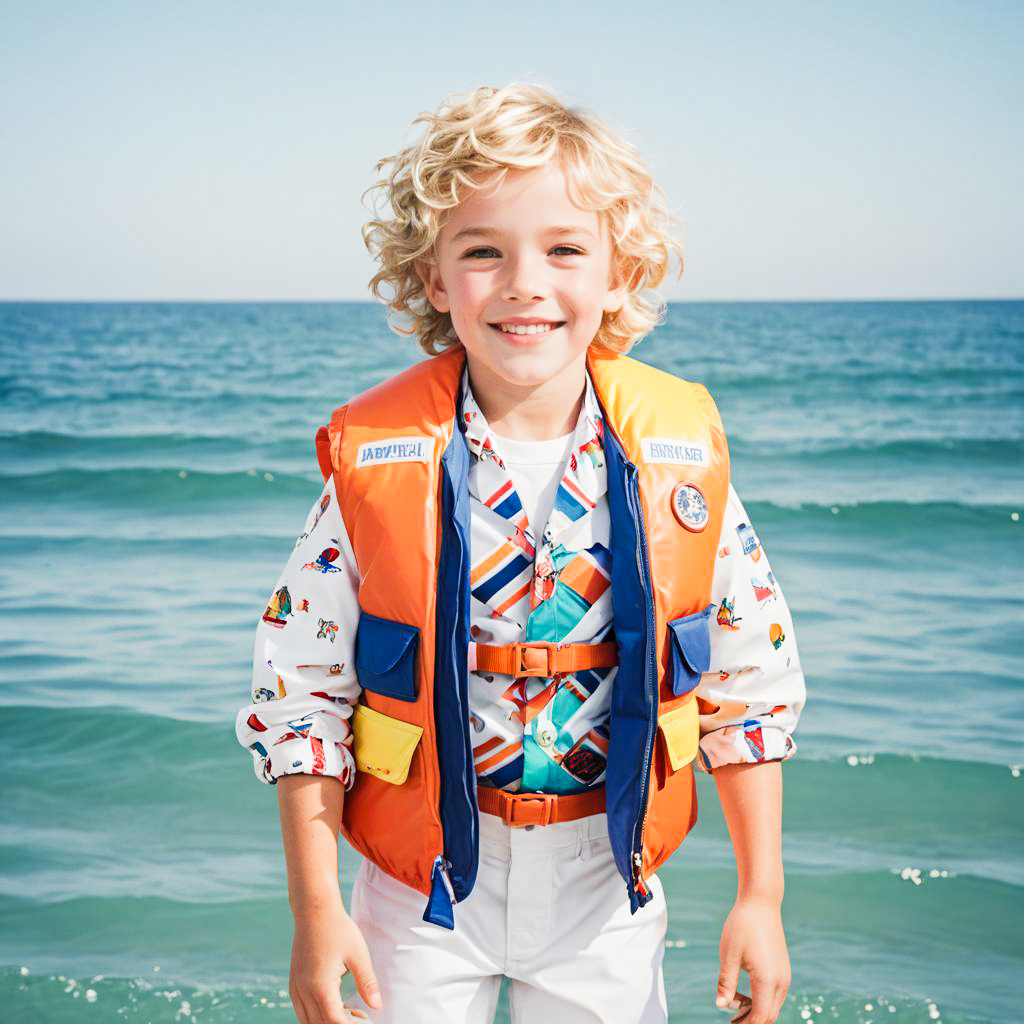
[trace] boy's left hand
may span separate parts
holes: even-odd
[[[738,898],[731,910],[723,927],[720,944],[720,972],[715,1004],[721,1009],[738,1009],[739,1013],[731,1021],[746,1024],[774,1024],[787,994],[791,980],[790,962],[778,903],[750,898]],[[741,967],[747,971],[750,979],[752,999],[736,991]],[[737,997],[741,1000],[738,1007],[728,1006]]]

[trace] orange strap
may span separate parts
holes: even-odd
[[[618,662],[617,645],[614,641],[594,644],[576,643],[561,645],[551,642],[532,642],[503,645],[493,645],[471,642],[469,646],[469,667],[471,671],[484,672],[514,676],[535,676],[548,678],[558,674],[567,674],[588,669],[614,667]]]
[[[535,793],[511,793],[491,786],[477,785],[477,799],[480,810],[500,817],[505,824],[515,827],[531,825],[542,825],[573,820],[606,811],[605,788],[604,783],[579,793],[559,794]]]

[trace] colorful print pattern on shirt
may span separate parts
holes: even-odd
[[[342,632],[341,621],[349,622],[357,606],[350,546],[343,529],[332,533],[340,523],[331,478],[307,518],[306,528],[296,543],[258,625],[254,648],[252,704],[240,710],[236,718],[236,738],[252,752],[255,772],[260,780],[273,785],[282,774],[333,775],[349,789],[356,778],[349,718],[360,693],[353,672],[345,669],[353,663],[350,628]]]
[[[706,713],[700,715],[701,736],[697,767],[709,773],[722,764],[789,759],[797,749],[791,734],[805,701],[805,684],[793,634],[791,615],[759,540],[734,489],[730,488],[712,585],[711,671],[703,675],[695,691]]]
[[[589,378],[569,453],[551,511],[540,537],[536,537],[495,440],[471,392],[466,371],[463,375],[463,425],[472,460],[468,483],[472,508],[471,638],[478,643],[501,644],[530,641],[594,643],[613,639],[610,591],[609,525],[605,497],[607,483],[603,447],[603,420]],[[471,707],[491,709],[490,715],[472,715],[475,767],[480,783],[514,791],[563,793],[581,791],[604,782],[608,745],[607,723],[615,668],[604,668],[544,678],[470,673]]]

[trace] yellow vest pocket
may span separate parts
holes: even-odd
[[[406,781],[413,753],[423,731],[422,727],[393,718],[362,704],[355,704],[351,722],[354,738],[354,752],[357,769],[377,777],[387,782],[398,785]]]
[[[697,704],[693,698],[659,716],[658,723],[665,745],[669,763],[673,772],[687,765],[696,757],[699,741],[699,720]]]

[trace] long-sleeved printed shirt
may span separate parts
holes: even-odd
[[[543,533],[537,538],[496,438],[475,401],[465,370],[462,378],[464,428],[471,455],[469,478],[471,530],[469,693],[471,735],[478,784],[529,792],[577,792],[604,782],[611,699],[617,668],[599,668],[546,678],[508,676],[476,671],[473,643],[506,644],[523,641],[598,642],[614,640],[610,580],[610,531],[601,412],[589,377],[569,453],[553,489],[542,476],[551,468],[514,466],[521,482],[526,471],[546,500],[528,502],[528,507],[551,505]],[[313,507],[256,631],[252,702],[237,713],[237,741],[252,752],[257,778],[272,784],[285,773],[334,775],[350,789],[356,777],[349,720],[361,690],[354,668],[354,643],[359,614],[357,566],[330,477]],[[806,695],[789,609],[740,500],[730,485],[712,583],[711,667],[698,684],[695,694],[718,709],[701,716],[697,767],[709,773],[720,764],[788,759],[796,750],[792,735]]]

